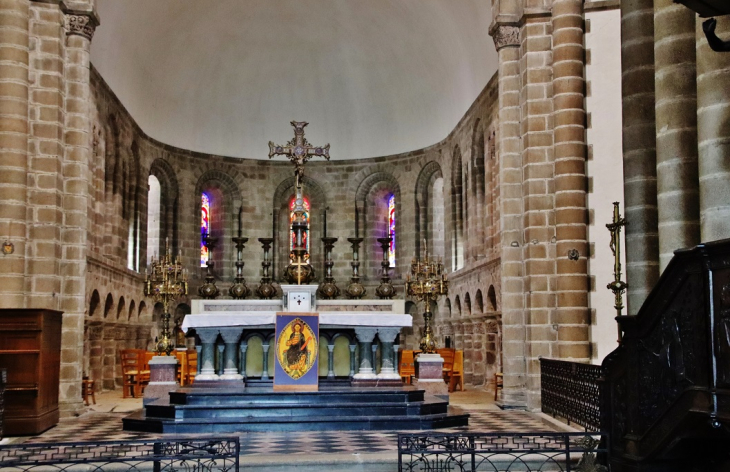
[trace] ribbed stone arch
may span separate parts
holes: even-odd
[[[416,180],[415,193],[416,226],[415,237],[415,242],[416,254],[421,254],[422,248],[422,242],[424,238],[430,243],[428,249],[433,253],[435,252],[433,240],[433,230],[434,220],[438,217],[443,218],[443,214],[439,215],[435,215],[433,211],[433,201],[434,197],[433,192],[434,181],[439,178],[443,178],[443,174],[441,166],[437,161],[431,161],[423,166]]]
[[[170,238],[170,246],[174,254],[177,253],[179,245],[179,185],[177,176],[171,164],[163,158],[159,157],[153,161],[147,174],[156,177],[160,185],[160,198],[159,231],[160,237],[156,248],[146,247],[148,255],[152,250],[154,254],[162,254],[164,250],[164,239],[163,235]],[[149,224],[149,214],[147,222]]]
[[[293,175],[280,182],[274,192],[271,204],[273,214],[274,242],[272,268],[272,276],[276,277],[276,274],[283,270],[288,263],[289,227],[289,210],[288,206],[295,193],[295,179]],[[321,239],[324,235],[324,228],[325,214],[328,210],[328,198],[323,186],[316,180],[305,174],[302,180],[304,196],[309,199],[311,207],[310,224],[310,257],[318,276],[320,271],[316,271],[324,261],[323,249],[320,251]]]
[[[452,152],[451,193],[451,246],[452,270],[457,270],[462,268],[464,264],[464,200],[463,183],[462,160],[461,152],[458,144]]]
[[[356,193],[357,223],[360,229],[360,236],[365,238],[361,247],[362,274],[368,279],[375,280],[379,275],[381,270],[382,250],[376,238],[385,236],[387,230],[380,225],[383,220],[375,213],[387,214],[385,199],[377,201],[382,192],[395,194],[396,232],[396,267],[390,274],[397,279],[398,257],[400,253],[399,234],[403,234],[401,211],[402,206],[400,186],[397,180],[390,172],[378,171],[364,178],[358,187]]]
[[[234,233],[237,211],[242,203],[242,199],[239,186],[230,173],[220,169],[213,168],[205,171],[197,180],[195,193],[191,197],[195,201],[188,207],[194,210],[192,221],[197,222],[197,232],[196,241],[199,241],[200,229],[201,195],[204,190],[216,194],[212,199],[212,209],[213,217],[211,227],[213,236],[219,240],[212,254],[215,265],[215,273],[225,279],[230,279],[233,275],[233,245],[226,243]]]

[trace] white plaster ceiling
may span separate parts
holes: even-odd
[[[292,120],[309,122],[305,136],[314,146],[330,142],[332,159],[364,158],[412,151],[441,141],[454,128],[497,69],[497,55],[487,31],[492,17],[488,0],[96,0],[101,22],[92,41],[91,61],[139,125],[152,138],[177,147],[226,156],[267,159],[269,139],[281,145],[293,137]]]

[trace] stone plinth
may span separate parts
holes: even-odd
[[[169,402],[169,393],[177,389],[179,385],[176,381],[176,374],[178,359],[173,356],[155,356],[149,361],[150,371],[150,381],[144,392],[143,404],[145,405],[159,399],[165,402]]]
[[[416,359],[417,367],[416,371],[418,376],[416,380],[415,386],[429,394],[448,399],[448,388],[443,379],[443,365],[444,359],[438,354],[419,354]]]

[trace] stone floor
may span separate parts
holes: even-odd
[[[397,432],[383,431],[332,431],[326,432],[240,433],[242,462],[252,467],[256,465],[272,470],[294,460],[298,463],[309,462],[319,464],[322,470],[328,469],[326,463],[341,464],[353,461],[368,465],[362,470],[379,470],[374,463],[392,464],[397,458]],[[63,419],[58,425],[38,436],[6,438],[0,444],[15,444],[29,442],[52,442],[145,439],[163,436],[156,434],[122,431],[121,419],[129,413],[142,408],[142,399],[122,399],[120,391],[97,394],[97,403],[88,407],[88,411],[79,417]],[[573,430],[543,414],[514,410],[501,410],[493,402],[493,392],[474,388],[463,392],[451,393],[450,403],[458,406],[470,413],[469,426],[443,430],[439,432],[527,432]]]

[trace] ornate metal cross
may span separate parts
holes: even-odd
[[[294,164],[295,168],[296,186],[299,188],[303,174],[303,166],[311,157],[316,156],[324,157],[328,161],[330,158],[329,154],[330,144],[323,146],[313,146],[308,142],[304,136],[304,127],[309,124],[306,122],[300,122],[292,121],[291,124],[294,128],[295,137],[284,146],[276,145],[271,141],[269,143],[269,159],[276,155],[284,155]]]

